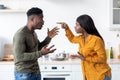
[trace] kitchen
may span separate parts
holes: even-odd
[[[25,11],[31,7],[33,6],[37,6],[44,10],[44,18],[45,22],[43,30],[39,31],[35,31],[41,36],[38,36],[40,40],[44,39],[47,33],[45,34],[48,26],[51,29],[56,26],[60,26],[55,23],[59,21],[64,21],[68,23],[70,25],[71,31],[72,29],[75,34],[74,30],[75,20],[79,15],[86,14],[88,14],[92,16],[94,21],[97,28],[101,34],[105,41],[106,47],[107,48],[109,49],[110,46],[112,46],[114,51],[114,57],[116,60],[119,53],[119,51],[120,37],[116,35],[119,35],[119,31],[111,31],[109,30],[110,26],[110,13],[109,8],[110,10],[109,4],[110,6],[110,0],[98,0],[100,1],[94,0],[54,0],[0,0],[0,4],[3,4],[8,7],[11,8],[11,11],[0,11],[0,22],[1,27],[0,32],[0,47],[1,45],[0,52],[3,53],[4,53],[4,44],[11,43],[12,43],[13,36],[17,29],[25,25],[26,23],[26,16]],[[57,49],[58,50],[54,53],[60,53],[64,51],[67,53],[74,54],[77,52],[77,46],[79,45],[72,44],[68,41],[64,34],[64,32],[61,28],[59,34],[52,40],[51,44],[55,44],[55,46]],[[9,65],[7,64],[11,65],[13,63],[8,62],[6,63],[0,63],[2,64]],[[64,46],[60,44],[64,42]],[[3,54],[0,54],[0,56],[3,56]],[[120,62],[114,61],[115,62],[119,63]],[[29,2],[29,6],[28,4]],[[1,78],[0,80],[2,80]],[[42,33],[44,34],[41,34]],[[78,63],[79,65],[79,62]]]

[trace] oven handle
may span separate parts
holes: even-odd
[[[47,75],[43,75],[46,76],[70,76],[70,74],[45,74]]]

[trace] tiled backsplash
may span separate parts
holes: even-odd
[[[5,44],[4,47],[4,57],[10,57],[8,56],[13,54],[13,45],[11,44]]]

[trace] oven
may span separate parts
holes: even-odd
[[[72,79],[71,76],[72,72],[71,71],[71,66],[69,65],[41,65],[40,67],[41,73],[41,77],[42,79],[40,80],[71,80]]]
[[[68,72],[46,72],[48,73],[44,72],[42,74],[42,80],[71,80],[71,74]]]

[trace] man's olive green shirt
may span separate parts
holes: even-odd
[[[49,44],[49,43],[51,39],[47,37],[41,42],[40,43],[35,32],[34,31],[30,31],[27,27],[24,27],[20,29],[15,33],[13,40],[14,52],[15,71],[17,72],[30,73],[38,73],[40,72],[38,64],[37,59],[42,56],[40,51],[42,47],[48,44]]]

